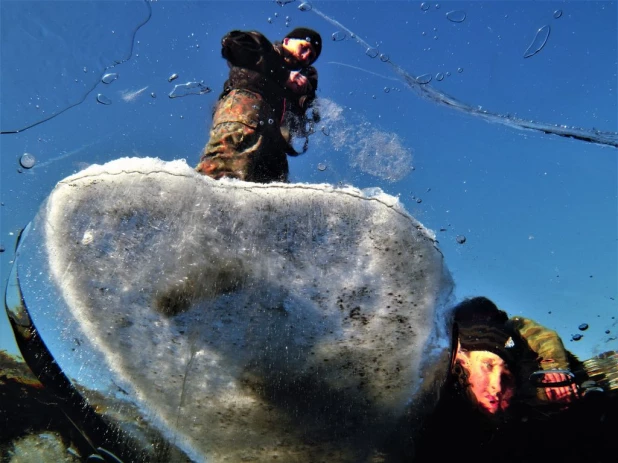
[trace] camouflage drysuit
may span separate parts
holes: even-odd
[[[287,182],[289,172],[287,154],[293,155],[297,154],[289,143],[289,136],[282,136],[281,125],[287,105],[302,116],[313,98],[295,94],[286,89],[285,84],[290,74],[290,69],[283,58],[280,44],[272,44],[259,32],[232,31],[222,39],[222,56],[227,59],[230,70],[229,77],[214,111],[210,138],[202,153],[201,158],[196,170],[215,179],[226,177],[235,178],[246,181],[265,183],[276,181]],[[308,71],[314,79],[314,85],[308,90],[314,98],[317,84],[317,73],[311,66]]]

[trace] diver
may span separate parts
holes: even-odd
[[[318,58],[322,49],[322,38],[316,31],[306,28],[296,28],[284,37],[282,42],[271,43],[265,36],[256,31],[231,31],[222,38],[222,55],[228,62],[230,68],[229,77],[215,107],[209,141],[203,151],[196,171],[216,179],[225,177],[254,182],[267,183],[275,181],[287,182],[289,170],[287,156],[298,154],[291,145],[290,138],[295,132],[290,116],[301,120],[301,125],[306,122],[305,114],[314,100],[317,87],[317,71],[311,66]]]

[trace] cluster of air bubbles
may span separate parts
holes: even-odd
[[[318,170],[322,172],[326,170],[327,169],[327,165],[324,163],[318,163],[317,168]]]
[[[340,31],[336,31],[331,35],[331,39],[334,41],[341,41],[346,39],[346,35],[345,32]]]
[[[368,48],[365,53],[368,56],[371,58],[376,58],[379,54],[379,50],[375,48]]]
[[[179,78],[179,75],[176,73],[171,74],[168,78],[168,82],[171,82]]]
[[[96,98],[97,102],[104,105],[109,105],[113,102],[108,97],[103,94],[99,93]]]
[[[466,20],[466,13],[461,10],[453,10],[446,13],[446,16],[449,21],[456,23],[460,23]],[[429,2],[423,2],[420,6],[421,10],[426,11],[430,10],[431,6]],[[435,9],[440,9],[440,4],[435,4]]]
[[[456,242],[459,244],[464,244],[466,241],[467,240],[465,236],[463,235],[457,235],[456,238]]]
[[[285,26],[288,27],[289,27],[290,22],[290,18],[291,17],[287,16],[285,18]]]
[[[108,73],[104,75],[103,76],[101,80],[104,84],[109,84],[118,79],[118,74],[116,73]]]
[[[31,154],[27,152],[23,153],[19,160],[19,164],[25,169],[30,169],[35,166],[36,161],[35,157]]]
[[[308,2],[302,2],[298,7],[299,10],[304,12],[309,11],[311,11],[312,7],[312,5]]]

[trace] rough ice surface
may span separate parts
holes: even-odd
[[[197,461],[316,461],[345,462],[374,461],[383,455],[385,441],[399,426],[410,409],[434,393],[433,371],[446,371],[448,340],[446,308],[451,301],[452,281],[430,231],[408,214],[397,199],[382,192],[366,196],[360,189],[311,184],[257,184],[231,180],[215,181],[194,172],[184,161],[165,162],[150,158],[123,158],[101,166],[92,166],[59,182],[33,224],[43,241],[53,283],[74,323],[66,323],[64,338],[84,337],[105,363],[114,383],[123,387],[149,422]],[[71,378],[78,378],[90,367],[76,359],[60,359],[59,364]]]

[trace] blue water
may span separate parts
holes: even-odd
[[[618,222],[618,152],[615,147],[618,124],[616,61],[617,47],[617,2],[491,2],[317,1],[300,9],[301,2],[163,1],[149,2],[36,2],[4,0],[0,5],[2,26],[1,145],[0,265],[3,288],[12,262],[17,234],[32,218],[57,181],[86,166],[129,155],[156,156],[166,160],[184,158],[193,165],[207,139],[211,110],[228,72],[220,53],[220,38],[231,29],[258,29],[274,41],[301,24],[319,30],[325,42],[317,66],[320,77],[318,94],[324,115],[305,155],[290,160],[291,181],[343,183],[365,188],[377,186],[400,199],[414,216],[435,232],[457,286],[458,298],[484,294],[512,315],[526,315],[558,331],[568,348],[583,359],[618,346]],[[0,349],[15,350],[4,314],[0,314]],[[36,158],[32,169],[19,164],[24,152]],[[584,322],[590,326],[584,333],[577,328]]]

